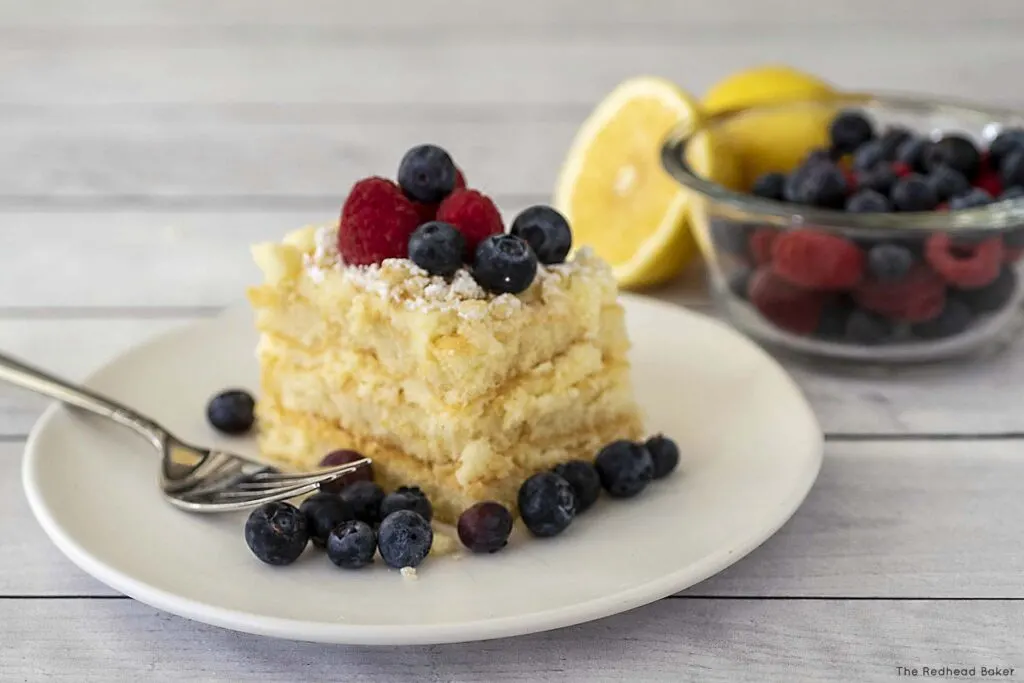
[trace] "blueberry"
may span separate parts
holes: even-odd
[[[251,429],[255,421],[255,401],[251,394],[243,390],[233,389],[221,392],[210,400],[207,406],[207,418],[211,425],[220,432],[232,435],[244,434]]]
[[[892,188],[898,180],[898,176],[891,166],[887,163],[882,163],[873,168],[856,174],[858,188],[862,190],[866,189],[875,191],[888,196]]]
[[[537,258],[533,251],[522,238],[512,235],[504,234],[491,236],[481,241],[476,250],[473,274],[475,279],[485,290],[495,293],[518,293],[527,289],[533,281],[537,270]]]
[[[432,275],[449,276],[453,274],[462,266],[466,247],[464,236],[452,225],[439,221],[432,221],[421,225],[410,236],[408,247],[408,256],[415,264]]]
[[[908,129],[896,126],[894,126],[885,130],[879,138],[883,148],[883,158],[888,161],[895,160],[898,150],[901,145],[912,137],[912,133]]]
[[[535,537],[551,537],[559,534],[567,528],[576,515],[576,501],[572,486],[562,476],[549,472],[542,472],[532,476],[523,483],[518,491],[517,502],[520,515],[526,527]]]
[[[651,457],[653,464],[653,479],[662,479],[676,469],[680,456],[677,444],[671,439],[661,434],[657,434],[646,441],[644,445]]]
[[[855,171],[865,171],[873,168],[886,160],[885,152],[885,148],[881,139],[874,139],[859,147],[853,154],[852,166]]]
[[[320,484],[320,491],[339,493],[347,487],[357,481],[373,481],[373,475],[372,464],[366,464],[353,471],[346,474],[339,478],[326,483]],[[364,455],[352,450],[343,449],[330,452],[320,460],[319,467],[329,468],[350,463],[363,459]]]
[[[974,314],[968,304],[954,297],[949,297],[943,310],[937,318],[924,322],[911,325],[911,334],[919,339],[932,340],[954,336],[966,330],[971,324],[974,318]]]
[[[733,295],[746,301],[748,294],[750,280],[753,274],[751,270],[746,268],[741,268],[732,274],[728,282],[729,289]]]
[[[287,502],[279,501],[264,504],[250,513],[244,528],[245,541],[255,556],[264,563],[279,566],[291,564],[302,554],[309,540],[306,518],[297,508]]]
[[[886,319],[873,313],[859,309],[852,311],[848,318],[845,333],[846,340],[859,344],[868,345],[880,344],[889,341],[895,331],[892,323]]]
[[[846,325],[851,308],[849,302],[844,299],[837,299],[828,302],[823,306],[818,325],[814,333],[819,338],[830,340],[836,340],[842,338],[845,334]]]
[[[300,506],[300,511],[305,515],[307,528],[311,540],[316,547],[324,547],[328,535],[332,529],[344,522],[355,519],[355,514],[351,505],[334,493],[319,492],[305,499]]]
[[[1020,150],[1024,150],[1024,129],[1018,128],[1008,128],[1003,130],[993,139],[988,148],[990,162],[993,167],[998,167],[1003,159],[1011,152]]]
[[[540,263],[548,265],[563,263],[572,245],[572,233],[568,222],[562,214],[549,206],[537,205],[525,209],[515,218],[510,229],[511,234],[521,238],[529,244]]]
[[[421,203],[432,204],[439,202],[453,191],[456,180],[456,168],[452,159],[445,150],[434,145],[425,144],[414,147],[407,151],[401,160],[398,172],[398,183],[404,194],[410,199]]]
[[[853,111],[845,111],[838,114],[829,126],[829,133],[833,150],[843,153],[852,153],[875,136],[871,122],[861,113]]]
[[[493,553],[505,547],[513,527],[513,519],[509,510],[497,502],[486,501],[476,503],[461,514],[457,522],[457,531],[462,544],[474,553]]]
[[[946,201],[952,197],[964,194],[971,189],[971,185],[967,178],[960,172],[947,166],[939,166],[927,176],[926,180],[932,188],[939,202]]]
[[[1013,199],[1018,199],[1024,197],[1024,186],[1012,186],[1005,189],[1000,195],[998,199],[1001,201]]]
[[[1017,276],[1012,267],[1004,266],[995,280],[989,284],[980,288],[957,291],[956,296],[963,301],[977,313],[990,313],[1001,309],[1008,304],[1013,297],[1017,284]]]
[[[606,445],[597,455],[595,463],[602,485],[611,496],[619,498],[633,497],[640,493],[652,479],[654,474],[654,463],[651,455],[643,445],[625,440],[619,440]]]
[[[861,189],[847,200],[845,208],[847,212],[854,213],[879,213],[891,211],[891,207],[888,199],[883,195],[876,191],[868,189]]]
[[[794,171],[787,179],[785,190],[785,199],[795,203],[828,208],[842,208],[845,202],[847,191],[847,183],[844,173],[834,164],[821,162],[802,166]]]
[[[1024,186],[1024,149],[1016,149],[1006,154],[999,165],[1000,175],[1004,187],[1020,186]]]
[[[372,528],[365,523],[357,520],[350,520],[338,525],[329,532],[326,542],[326,552],[330,561],[337,566],[348,569],[360,568],[372,563],[377,547],[377,538]]]
[[[355,518],[372,526],[380,522],[380,509],[384,494],[381,488],[375,483],[368,481],[357,481],[344,488],[340,494],[341,498],[351,506]]]
[[[596,470],[592,464],[581,460],[572,460],[558,465],[551,470],[556,474],[564,478],[570,485],[574,491],[577,514],[583,513],[593,505],[599,497],[601,489],[600,479]]]
[[[401,486],[394,492],[388,494],[382,499],[380,507],[380,518],[383,519],[395,511],[404,509],[416,512],[429,521],[433,516],[433,509],[429,500],[419,487]]]
[[[911,137],[899,145],[897,149],[895,160],[908,166],[911,170],[919,172],[925,170],[924,163],[925,155],[928,150],[934,143],[925,138],[917,137]]]
[[[898,211],[912,212],[929,211],[934,210],[938,203],[938,200],[933,189],[921,175],[912,174],[898,180],[891,190],[890,200],[894,207]]]
[[[756,196],[768,199],[783,201],[786,181],[785,174],[774,172],[770,172],[762,175],[756,179],[751,189],[751,193]]]
[[[916,259],[910,250],[904,246],[890,243],[882,243],[874,246],[867,253],[867,265],[869,273],[876,279],[880,281],[897,281],[903,279],[909,272]]]
[[[433,531],[429,521],[419,514],[411,510],[397,510],[383,520],[378,531],[378,548],[382,558],[389,567],[399,569],[406,567],[417,567],[427,556],[433,543]]]
[[[813,148],[807,154],[801,162],[801,166],[805,166],[820,163],[833,163],[843,157],[842,153],[838,153],[831,149],[827,148]]]
[[[974,179],[977,175],[981,164],[981,156],[979,151],[972,141],[962,135],[948,134],[928,147],[924,154],[923,163],[926,170],[933,172],[940,166],[947,166],[963,174],[969,181]]]
[[[989,193],[980,188],[972,188],[966,193],[952,198],[949,202],[949,210],[961,210],[983,206],[993,203],[993,199]]]

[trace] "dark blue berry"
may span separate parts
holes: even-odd
[[[907,165],[913,171],[920,172],[925,170],[924,161],[926,153],[933,143],[929,139],[918,137],[911,137],[899,145],[897,149],[895,160]]]
[[[300,506],[300,511],[305,515],[307,528],[312,542],[316,547],[324,547],[329,532],[343,522],[355,519],[355,513],[351,506],[336,494],[325,492],[319,492],[304,500]]]
[[[433,543],[433,531],[429,521],[419,514],[410,510],[399,510],[391,514],[381,522],[378,532],[378,548],[382,558],[389,567],[399,569],[406,567],[417,567],[427,556]]]
[[[874,137],[874,130],[870,121],[861,113],[853,111],[845,111],[838,114],[830,125],[829,130],[831,145],[833,150],[843,153],[852,153]]]
[[[963,301],[977,313],[990,313],[1001,309],[1008,304],[1013,297],[1017,286],[1017,276],[1012,267],[1004,266],[995,280],[984,287],[973,289],[958,290],[956,296]]]
[[[593,505],[599,497],[601,489],[600,479],[596,470],[592,464],[581,460],[572,460],[558,465],[551,470],[556,474],[564,478],[571,486],[575,494],[576,510],[577,514],[583,513]]]
[[[471,551],[478,553],[493,553],[505,547],[513,527],[513,519],[509,510],[497,502],[486,501],[476,503],[461,514],[457,522],[457,531],[462,544]]]
[[[1020,149],[1015,149],[1005,155],[999,165],[1000,175],[1004,187],[1020,186],[1024,186],[1024,148]]]
[[[828,340],[835,340],[844,337],[848,317],[851,310],[851,304],[844,299],[838,299],[827,302],[823,307],[818,325],[814,333],[817,337]]]
[[[464,237],[453,225],[439,221],[432,221],[419,226],[410,237],[408,247],[408,256],[415,264],[432,275],[447,276],[454,274],[463,264],[466,246]]]
[[[291,564],[302,554],[309,540],[306,518],[300,510],[287,502],[279,501],[264,504],[251,512],[245,524],[244,535],[246,543],[255,556],[264,563],[279,566]]]
[[[1014,199],[1024,198],[1024,186],[1011,186],[1004,190],[999,197],[999,201]]]
[[[225,391],[213,397],[207,405],[207,418],[211,425],[220,432],[232,435],[244,434],[252,428],[255,420],[255,400],[249,393],[243,390],[234,389]]]
[[[377,547],[377,538],[372,528],[366,523],[356,520],[349,520],[337,526],[329,532],[326,543],[326,552],[330,561],[337,566],[348,569],[356,569],[372,564]]]
[[[790,202],[826,208],[843,208],[847,192],[847,183],[844,173],[834,164],[821,162],[805,165],[797,169],[787,178],[785,190],[785,199]]]
[[[729,280],[729,288],[733,295],[741,299],[746,300],[748,295],[750,280],[753,274],[751,270],[746,268],[741,268],[732,274]]]
[[[970,181],[977,176],[981,163],[981,156],[979,151],[972,141],[962,135],[948,134],[933,144],[929,146],[924,155],[924,165],[926,170],[933,172],[940,166],[946,166],[960,172]]]
[[[949,210],[961,210],[983,206],[993,203],[993,199],[989,193],[980,188],[972,188],[966,193],[958,196],[954,196],[949,202]]]
[[[894,332],[894,324],[888,320],[871,312],[857,309],[851,312],[847,320],[845,335],[847,340],[858,344],[873,345],[884,343],[890,340]]]
[[[510,233],[524,240],[533,250],[540,263],[550,265],[564,262],[572,245],[572,233],[568,222],[561,213],[547,205],[537,205],[524,210],[515,218],[510,229]]]
[[[877,280],[893,282],[903,279],[909,272],[916,259],[910,250],[904,246],[890,243],[882,243],[871,247],[867,254],[867,265],[869,273]]]
[[[862,190],[872,190],[888,196],[893,186],[898,181],[898,176],[891,166],[887,163],[882,163],[871,169],[857,173],[856,177],[857,187]]]
[[[626,498],[635,496],[641,492],[654,477],[654,465],[652,457],[643,444],[620,439],[607,445],[596,455],[595,463],[602,485],[611,496],[619,498]]]
[[[517,500],[520,515],[526,527],[535,537],[551,537],[559,534],[567,528],[576,515],[576,503],[573,488],[564,478],[551,472],[542,472],[532,476],[523,483],[518,491]]]
[[[751,193],[756,196],[768,199],[783,201],[786,181],[785,173],[771,172],[762,175],[756,179],[751,189]]]
[[[947,166],[939,166],[926,177],[939,202],[947,201],[952,197],[964,194],[971,190],[971,185],[967,178],[960,172]]]
[[[1024,150],[1024,129],[1018,128],[1008,128],[1003,130],[993,139],[988,148],[989,158],[992,167],[998,168],[1002,160],[1011,152],[1020,150]]]
[[[481,241],[476,250],[473,274],[478,284],[486,290],[493,293],[518,293],[527,289],[533,281],[538,267],[536,255],[524,240],[514,235],[505,234],[491,236]]]
[[[401,160],[398,172],[398,183],[403,192],[408,198],[421,203],[432,204],[439,202],[453,191],[456,180],[456,168],[454,162],[445,150],[434,145],[425,144],[414,147],[407,151]]]
[[[890,200],[894,208],[898,211],[911,212],[930,211],[936,208],[938,200],[933,189],[921,175],[912,174],[898,180],[891,190]]]
[[[644,445],[651,457],[653,464],[653,479],[662,479],[676,469],[679,462],[680,456],[677,444],[671,439],[659,434],[648,439]]]
[[[828,148],[813,148],[807,154],[801,162],[800,166],[805,166],[818,163],[833,163],[839,160],[844,155]]]
[[[885,130],[879,138],[883,148],[883,158],[888,161],[895,161],[898,150],[901,145],[912,137],[912,133],[907,129],[898,126],[894,126]]]
[[[418,486],[401,486],[394,492],[388,494],[382,499],[380,509],[380,518],[383,519],[395,511],[405,509],[415,511],[429,521],[433,516],[433,508],[427,497]]]
[[[370,481],[357,481],[344,488],[340,494],[341,498],[350,505],[355,518],[372,526],[380,522],[380,508],[384,495],[382,489],[376,484]]]
[[[887,198],[879,192],[868,189],[861,189],[847,200],[845,208],[847,212],[854,213],[877,213],[888,212],[892,208]]]
[[[932,340],[950,337],[962,333],[973,323],[974,315],[969,305],[954,297],[949,297],[943,310],[940,315],[931,320],[911,325],[911,334],[915,337],[925,340]]]
[[[873,168],[886,160],[885,152],[885,148],[881,139],[876,139],[868,142],[857,149],[853,155],[852,166],[855,171],[865,171]]]

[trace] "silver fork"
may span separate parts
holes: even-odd
[[[267,465],[227,452],[196,447],[177,438],[155,421],[125,406],[85,388],[61,379],[9,356],[0,354],[0,379],[20,387],[109,419],[132,430],[147,440],[162,456],[159,481],[162,492],[168,501],[177,507],[192,512],[230,512],[248,509],[270,502],[288,499],[313,491],[321,484],[333,481],[371,462],[365,458],[339,466],[299,474],[283,473]]]

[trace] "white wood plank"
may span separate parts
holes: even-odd
[[[829,443],[822,474],[804,505],[778,534],[733,567],[686,592],[689,596],[746,597],[1024,598],[1024,558],[1018,550],[1024,543],[1024,529],[1018,522],[1024,512],[1024,461],[1017,442],[921,442],[917,443]],[[0,595],[110,595],[114,593],[78,570],[51,545],[33,521],[21,494],[18,467],[22,443],[0,443],[0,500],[6,501],[0,524],[5,552],[0,554]]]
[[[668,600],[618,616],[564,630],[505,640],[432,647],[380,648],[334,647],[259,638],[191,623],[131,601],[14,601],[0,601],[0,638],[8,645],[0,665],[0,675],[6,680],[52,680],[78,683],[156,680],[171,682],[316,680],[361,683],[372,681],[535,681],[539,683],[697,680],[734,683],[781,681],[861,683],[897,680],[897,666],[974,666],[979,680],[981,667],[1014,667],[1014,676],[980,680],[1013,680],[1021,675],[1020,642],[1024,635],[1024,605],[1018,602],[942,602]]]

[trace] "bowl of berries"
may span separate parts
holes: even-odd
[[[933,361],[1002,347],[1017,333],[1021,319],[1021,258],[1024,254],[1024,114],[963,104],[903,96],[851,94],[740,109],[721,114],[669,137],[662,150],[663,165],[690,195],[692,228],[705,258],[715,304],[736,327],[766,345],[810,356],[872,362]],[[774,169],[726,186],[694,170],[694,152],[728,155],[730,131],[741,125],[747,132],[759,119],[823,127],[805,136],[816,143],[794,156],[803,158],[795,167]],[[742,169],[743,158],[727,160]]]

